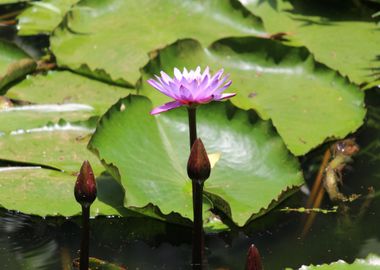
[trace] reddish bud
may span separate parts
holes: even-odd
[[[191,151],[187,166],[187,171],[189,178],[193,180],[194,181],[198,181],[203,182],[210,177],[211,167],[209,159],[207,153],[201,140],[200,138],[196,139],[191,149]]]
[[[88,206],[93,203],[93,202],[96,198],[97,193],[95,177],[92,169],[90,164],[87,160],[83,162],[83,163],[77,178],[74,190],[75,197],[78,203],[79,203],[83,206]]]
[[[263,270],[262,262],[261,261],[261,257],[257,248],[252,244],[249,249],[247,255],[246,268],[244,269],[249,270]]]

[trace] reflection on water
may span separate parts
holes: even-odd
[[[57,257],[58,243],[50,231],[49,226],[42,221],[35,223],[31,222],[29,217],[22,215],[17,215],[7,212],[3,212],[0,216],[0,251],[0,261],[1,269],[55,269],[59,269]]]

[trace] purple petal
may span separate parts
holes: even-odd
[[[236,93],[226,93],[224,94],[219,95],[215,96],[214,95],[214,100],[218,101],[221,100],[230,98],[236,95]]]
[[[206,89],[205,88],[204,94],[211,95],[216,94],[221,85],[228,79],[228,77],[224,77],[220,80],[217,80],[211,81]]]
[[[174,68],[174,74],[177,80],[180,81],[181,81],[182,77],[182,74],[178,68]]]
[[[160,72],[160,73],[163,81],[168,84],[170,83],[168,82],[172,82],[172,78],[163,71]]]
[[[175,98],[173,99],[178,99],[179,95],[180,95],[179,88],[181,84],[176,82],[175,80],[174,82],[170,82],[169,86],[168,87],[171,97]]]
[[[207,66],[204,71],[201,77],[202,82],[207,75],[208,79],[210,76],[209,71],[209,67]]]
[[[218,80],[219,80],[222,75],[224,71],[223,67],[222,69],[221,69],[212,77],[211,81]]]
[[[223,85],[224,86],[220,88],[220,86],[218,86],[213,93],[215,95],[219,95],[232,84],[232,81],[231,80],[227,82]]]
[[[150,85],[158,90],[163,93],[166,94],[168,93],[163,85],[159,83],[153,79],[150,79],[146,81],[150,84]]]
[[[202,94],[205,90],[206,89],[207,89],[209,82],[209,78],[207,75],[199,84],[197,88],[197,91],[193,91],[193,97],[196,98]]]
[[[184,105],[181,102],[177,101],[172,101],[167,103],[166,103],[163,105],[155,108],[149,113],[152,115],[159,114],[159,113],[168,111],[181,106]]]
[[[165,82],[161,79],[162,78],[156,75],[153,76],[155,76],[157,81],[165,88],[166,88],[170,85],[169,84]]]
[[[200,71],[201,73],[201,69],[200,66],[197,66],[196,70],[195,71],[195,78],[197,78],[201,76]]]
[[[179,89],[179,93],[181,100],[188,101],[190,101],[192,99],[192,95],[190,89],[189,89],[183,85],[181,85]]]
[[[184,76],[187,80],[189,74],[188,73],[188,69],[187,71],[186,67],[184,67],[182,75],[183,75],[183,78]]]

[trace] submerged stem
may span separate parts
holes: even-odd
[[[193,270],[203,270],[204,241],[202,209],[203,182],[196,181],[192,180],[193,202],[193,214],[194,220],[193,235],[192,258],[192,262]]]
[[[192,146],[197,138],[196,118],[196,108],[194,107],[188,107],[188,112],[189,128],[190,146],[190,150]]]
[[[89,222],[90,210],[90,206],[88,205],[84,205],[83,203],[82,208],[82,236],[80,254],[80,270],[88,270],[89,264],[89,236],[90,226]]]

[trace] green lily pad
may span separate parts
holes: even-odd
[[[74,187],[76,179],[76,175],[71,175],[57,171],[34,167],[13,167],[9,168],[0,168],[0,206],[10,210],[16,210],[27,214],[43,216],[72,216],[80,214],[81,210],[81,206],[76,201],[74,195]],[[109,205],[99,200],[99,197],[106,201],[113,200],[112,196],[115,196],[118,192],[114,185],[109,185],[113,190],[107,190],[103,193],[102,189],[98,190],[98,198],[91,207],[91,216],[102,215],[120,215],[120,209],[123,205]],[[107,181],[102,179],[97,179],[98,185],[105,185],[100,181]],[[79,165],[77,172],[81,169]],[[129,212],[125,208],[123,211]]]
[[[4,93],[4,88],[13,82],[22,78],[27,74],[33,71],[36,67],[36,63],[23,51],[13,44],[0,40],[0,52],[1,50],[0,59],[0,94]]]
[[[77,74],[67,71],[51,71],[44,75],[42,74],[35,76],[29,76],[20,83],[14,86],[6,93],[9,98],[26,101],[37,104],[85,104],[92,107],[92,115],[101,115],[108,109],[110,105],[115,103],[119,98],[125,96],[134,91],[134,90],[124,88],[107,84],[81,76]]]
[[[0,131],[5,132],[9,132],[21,129],[27,129],[39,127],[51,122],[56,123],[60,119],[64,119],[69,122],[76,121],[84,121],[91,117],[101,115],[113,104],[120,98],[134,91],[132,90],[106,84],[66,71],[59,72],[50,72],[45,75],[29,76],[24,80],[11,88],[7,93],[7,97],[32,103],[30,106],[16,106],[7,110],[0,111],[0,121],[5,124],[0,127]]]
[[[342,260],[337,261],[330,264],[326,264],[314,266],[304,266],[299,269],[302,270],[312,270],[316,269],[321,270],[371,270],[380,269],[380,259],[378,256],[374,255],[370,255],[365,259],[357,259],[352,263],[351,264],[347,263]]]
[[[57,29],[51,39],[51,48],[57,58],[58,64],[106,80],[110,80],[129,85],[134,85],[140,76],[139,69],[149,61],[147,53],[161,48],[179,39],[190,37],[195,38],[206,45],[217,39],[229,36],[264,35],[261,21],[247,10],[236,0],[210,0],[204,1],[198,0],[194,1],[186,0],[157,0],[129,1],[118,0],[98,1],[84,0],[73,8],[68,17],[67,27]]]
[[[0,159],[39,164],[70,172],[76,171],[85,158],[90,160],[96,172],[100,173],[103,169],[96,157],[86,149],[86,144],[93,131],[94,125],[85,122],[88,118],[102,115],[107,108],[121,97],[131,92],[122,88],[105,84],[68,72],[51,72],[46,75],[30,76],[25,80],[11,89],[7,95],[12,98],[32,102],[31,105],[16,106],[0,111],[0,119],[3,124],[0,130],[3,134],[0,138],[0,144],[2,148]]]
[[[183,67],[194,68],[198,65],[204,66],[209,65],[214,72],[220,68],[224,68],[226,72],[231,74],[232,85],[226,92],[236,92],[237,96],[230,100],[235,105],[244,109],[254,108],[264,120],[271,119],[274,125],[291,152],[296,155],[302,155],[321,144],[328,138],[342,138],[362,125],[365,114],[364,101],[364,94],[354,85],[334,71],[315,61],[310,53],[304,48],[285,46],[278,42],[266,39],[253,38],[245,38],[223,39],[214,43],[208,48],[204,48],[197,42],[193,40],[180,41],[160,51],[157,56],[145,68],[139,93],[151,98],[155,106],[167,101],[170,99],[153,88],[145,81],[162,70],[173,76],[173,67]]]
[[[0,5],[5,4],[11,4],[16,3],[27,2],[31,0],[0,0]]]
[[[255,14],[260,16],[263,20],[266,28],[269,32],[286,32],[290,34],[286,37],[296,44],[301,44],[305,46],[314,54],[316,59],[321,62],[338,71],[342,74],[349,77],[351,81],[360,84],[368,83],[376,79],[374,74],[380,66],[379,55],[380,33],[379,35],[380,28],[376,23],[377,19],[370,16],[378,10],[369,11],[363,14],[364,8],[359,8],[351,6],[351,2],[344,1],[332,3],[327,6],[323,2],[315,1],[311,4],[304,1],[285,1],[281,0],[269,1],[252,0],[248,1],[239,0],[243,3]]]
[[[23,35],[51,34],[51,33],[62,21],[71,7],[80,0],[42,0],[44,1],[32,2],[29,3],[30,7],[27,8],[17,17],[18,21],[18,35]]]
[[[76,201],[74,195],[74,188],[77,172],[79,174],[80,164],[76,171],[69,174],[36,166],[26,167],[0,167],[0,207],[21,212],[26,214],[42,216],[63,216],[67,217],[79,215],[81,211],[81,207]],[[138,217],[149,216],[162,221],[167,221],[187,226],[191,224],[189,221],[185,220],[177,215],[163,215],[157,208],[150,205],[137,211],[133,209],[129,209],[124,206],[124,200],[125,192],[122,186],[112,177],[108,174],[96,174],[97,190],[97,198],[91,206],[91,216],[126,217]],[[206,231],[213,232],[227,229],[226,225],[221,225],[221,221],[209,220],[211,216],[210,211],[204,211]]]
[[[76,172],[84,160],[89,160],[94,170],[95,174],[99,174],[103,170],[102,166],[95,156],[91,152],[86,149],[86,145],[93,131],[91,128],[69,124],[64,122],[57,124],[52,124],[27,130],[21,130],[8,134],[3,134],[0,138],[0,147],[2,150],[0,153],[0,159],[48,166],[54,168],[70,173]]]
[[[142,207],[150,203],[157,205],[164,214],[175,212],[187,218],[192,218],[191,184],[186,173],[186,165],[189,154],[187,116],[186,110],[182,108],[153,117],[149,113],[153,106],[147,98],[140,96],[130,96],[116,103],[102,118],[88,146],[109,168],[114,177],[120,180],[126,191],[125,206]],[[251,218],[257,217],[291,193],[282,191],[294,189],[304,182],[296,159],[290,155],[282,141],[269,123],[258,119],[252,111],[243,111],[225,103],[212,103],[198,108],[198,136],[202,138],[209,153],[220,152],[221,156],[212,171],[211,177],[205,184],[205,197],[228,215],[239,225],[243,225]]]
[[[0,127],[0,134],[12,134],[23,132],[27,132],[49,126],[59,125],[60,121],[62,125],[83,125],[88,126],[91,130],[91,122],[95,121],[99,117],[92,114],[92,107],[82,104],[41,104],[39,105],[33,105],[17,106],[2,110],[0,110],[0,122],[3,123]],[[89,119],[89,124],[82,120],[86,120]],[[69,119],[67,121],[62,119]]]

